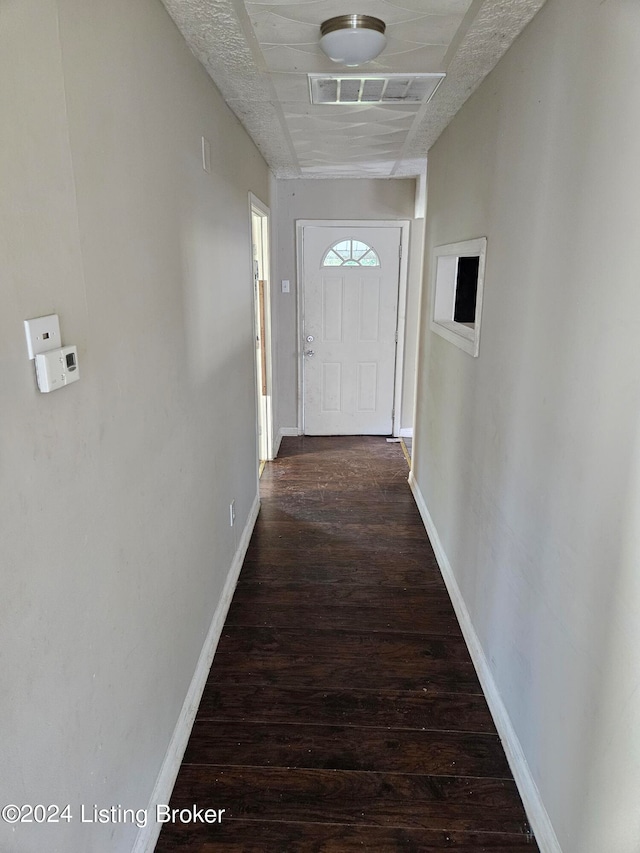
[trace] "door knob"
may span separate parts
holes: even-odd
[[[313,350],[308,350],[306,351],[305,352],[305,356],[312,357],[316,354],[315,353]]]
[[[314,341],[314,336],[312,335],[308,335],[306,339],[308,343],[309,342],[310,343]]]

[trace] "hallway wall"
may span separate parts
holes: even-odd
[[[563,853],[637,853],[640,836],[640,445],[639,419],[640,209],[640,112],[637,107],[637,84],[640,77],[640,6],[626,0],[550,0],[450,125],[429,153],[427,264],[434,246],[486,235],[488,242],[480,355],[476,360],[428,330],[428,299],[424,300],[421,329],[414,475],[471,620],[498,695],[507,713]]]
[[[404,429],[413,426],[413,404],[417,339],[417,324],[424,229],[424,220],[414,220],[415,208],[416,180],[412,179],[353,179],[327,180],[307,179],[278,181],[275,202],[271,209],[274,214],[272,269],[274,285],[272,292],[272,318],[274,325],[274,360],[278,384],[275,393],[274,432],[276,436],[282,427],[293,433],[298,428],[298,359],[297,306],[298,290],[296,258],[296,219],[411,219],[409,275],[407,294],[407,322],[405,338],[405,362],[401,424]],[[280,283],[283,278],[291,281],[291,293],[282,295]]]
[[[0,184],[2,415],[0,420],[1,680],[0,800],[4,803],[70,803],[74,820],[45,826],[0,824],[0,848],[16,853],[130,851],[138,828],[130,823],[80,824],[79,806],[146,808],[257,491],[253,321],[248,190],[268,201],[268,168],[157,0],[8,0],[0,5]],[[23,319],[58,312],[64,343],[78,344],[80,382],[49,395],[39,394],[24,340]],[[201,166],[201,135],[211,143],[211,174]],[[229,527],[229,502],[236,500],[236,527]]]

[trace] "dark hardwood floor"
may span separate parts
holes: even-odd
[[[261,483],[262,507],[173,794],[171,807],[225,808],[221,824],[166,824],[156,850],[199,853],[308,853],[334,853],[456,850],[460,853],[534,853],[538,851],[421,520],[407,484],[408,467],[400,445],[374,437],[312,438],[284,438],[278,460],[266,466]]]

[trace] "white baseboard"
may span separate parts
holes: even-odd
[[[283,437],[288,436],[297,436],[301,435],[301,431],[296,427],[283,427],[279,429],[279,431],[275,443],[273,451],[273,459],[277,458],[281,443]]]
[[[461,592],[434,523],[412,470],[409,476],[409,484],[429,537],[439,566],[450,596],[476,671],[491,712],[526,812],[541,853],[563,853],[524,753],[506,708],[503,702],[485,654],[473,625]]]
[[[168,804],[178,773],[193,725],[197,711],[238,579],[260,507],[259,497],[256,495],[225,583],[221,597],[215,611],[188,691],[169,745],[148,806],[147,813],[150,817],[146,825],[140,829],[131,853],[152,853],[156,845],[162,826],[151,818],[155,813],[157,804]]]
[[[413,428],[401,428],[399,432],[400,437],[403,438],[412,438],[413,436]]]

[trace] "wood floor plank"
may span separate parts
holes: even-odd
[[[272,541],[285,540],[278,544],[289,546],[311,536],[318,541],[326,541],[332,538],[336,541],[359,542],[363,546],[375,547],[384,543],[376,543],[372,537],[388,539],[392,542],[403,541],[414,546],[429,547],[425,529],[419,522],[419,517],[403,512],[402,517],[387,519],[379,510],[361,511],[348,513],[336,506],[330,508],[322,507],[310,509],[299,517],[291,513],[276,519],[268,517],[274,514],[263,511],[259,517],[254,530],[257,539],[264,538]]]
[[[370,523],[385,527],[385,535],[393,535],[395,524],[415,525],[415,537],[423,536],[427,548],[430,548],[422,522],[411,493],[407,495],[396,490],[375,492],[373,502],[370,488],[355,490],[337,488],[332,490],[314,489],[313,484],[300,482],[296,490],[275,499],[263,501],[256,524],[256,529],[259,535],[272,524],[294,522],[309,527],[319,523],[339,525]],[[406,489],[406,482],[401,488]]]
[[[301,585],[300,592],[283,588],[254,590],[243,587],[236,591],[226,622],[227,626],[267,626],[296,628],[317,624],[330,628],[347,630],[357,624],[358,630],[371,632],[388,631],[461,637],[460,628],[446,593],[442,591],[435,595],[420,595],[396,588],[393,595],[387,595],[388,601],[377,587],[364,587],[368,595],[346,595],[344,588],[342,596],[320,588],[314,596],[307,586]]]
[[[438,830],[496,832],[527,834],[529,828],[514,781],[504,780],[332,770],[183,765],[171,802],[172,807],[186,807],[195,803],[201,806],[227,809],[225,818],[250,819],[303,823],[323,823]]]
[[[312,544],[323,544],[329,540],[334,544],[344,544],[361,548],[378,548],[381,539],[387,539],[391,545],[401,544],[418,548],[423,550],[428,542],[424,528],[419,526],[414,518],[397,520],[390,522],[380,518],[380,513],[373,511],[369,517],[362,518],[363,513],[359,513],[360,518],[344,518],[344,513],[332,508],[330,520],[320,515],[313,520],[306,521],[290,517],[285,520],[267,520],[256,526],[256,541],[262,536],[267,536],[272,542],[274,536],[286,540],[281,544],[290,548],[294,546]]]
[[[343,825],[291,823],[257,821],[225,820],[220,825],[188,827],[167,826],[163,831],[156,853],[264,853],[269,850],[278,853],[368,853],[440,853],[444,850],[454,853],[536,853],[538,847],[527,834],[486,833],[437,830],[420,830],[373,827],[355,827]]]
[[[357,623],[359,631],[376,632],[380,631],[405,633],[412,632],[423,635],[460,637],[460,629],[454,615],[446,607],[445,612],[438,612],[435,607],[430,608],[430,612],[422,612],[414,614],[399,607],[388,607],[382,617],[372,608],[349,606],[337,606],[301,605],[294,609],[276,604],[255,607],[253,603],[237,600],[232,606],[228,614],[227,622],[228,626],[245,626],[300,627],[306,625],[321,625],[327,629],[344,630]]]
[[[289,492],[263,500],[255,526],[259,534],[274,525],[300,524],[304,528],[323,524],[328,531],[333,524],[334,529],[345,525],[372,524],[385,528],[385,535],[394,535],[396,524],[402,527],[415,526],[414,538],[421,534],[430,547],[420,516],[411,493],[406,493],[406,482],[401,485],[402,493],[396,489],[372,491],[368,485],[360,489],[351,489],[338,485],[333,490],[315,488],[313,483],[300,481],[294,489],[288,484]],[[282,483],[273,488],[282,489]]]
[[[265,627],[260,626],[243,628],[232,626],[224,627],[213,664],[230,656],[237,658],[276,652],[292,655],[299,658],[309,658],[316,662],[333,661],[358,663],[362,666],[365,661],[369,668],[379,667],[383,670],[388,667],[403,674],[410,675],[430,663],[439,661],[471,665],[470,657],[462,639],[409,633],[379,631],[374,634],[368,631],[359,631],[356,623],[351,630],[334,630],[312,625],[303,628]]]
[[[461,640],[454,638],[380,632],[374,633],[311,629],[298,631],[276,628],[246,628],[230,626],[223,631],[209,677],[212,683],[220,685],[224,682],[285,685],[303,687],[386,689],[473,694],[482,692],[475,671]]]
[[[375,609],[379,614],[382,608],[400,608],[404,610],[427,611],[431,608],[435,608],[449,615],[453,614],[451,603],[445,588],[414,588],[398,586],[382,590],[375,584],[363,585],[343,583],[338,589],[327,589],[326,584],[294,583],[285,584],[244,584],[236,590],[234,601],[258,603],[263,607],[276,605],[293,609],[301,604],[325,607],[330,606],[350,606]]]
[[[401,565],[407,563],[417,568],[427,568],[429,564],[427,556],[422,550],[419,542],[415,543],[407,540],[368,542],[355,538],[351,541],[343,539],[339,540],[334,537],[309,536],[296,542],[284,541],[270,541],[264,544],[256,544],[251,546],[245,557],[250,563],[261,559],[276,563],[281,560],[294,561],[298,564],[316,564],[321,554],[325,563],[340,563],[348,565],[356,565],[361,561],[374,566],[379,563]],[[431,563],[431,567],[435,572],[435,567]]]
[[[433,695],[423,692],[344,689],[339,690],[248,684],[226,684],[223,688],[210,681],[205,688],[198,712],[198,719],[257,722],[296,722],[307,720],[322,724],[385,727],[393,729],[437,729],[445,731],[457,731],[495,733],[495,727],[483,695]]]
[[[379,587],[408,587],[430,589],[443,592],[446,588],[442,576],[420,559],[403,560],[401,565],[395,556],[391,559],[354,563],[348,560],[335,560],[329,564],[325,561],[319,562],[316,558],[305,562],[296,555],[286,555],[281,558],[263,553],[256,558],[246,558],[238,584],[238,588],[255,583],[269,584],[274,586],[279,584],[302,583],[324,584],[339,587],[343,584],[368,586],[374,584]]]
[[[187,764],[207,764],[331,769],[438,775],[458,775],[508,779],[512,777],[497,735],[427,730],[392,730],[368,727],[364,728],[312,724],[209,721],[196,720],[183,761]]]

